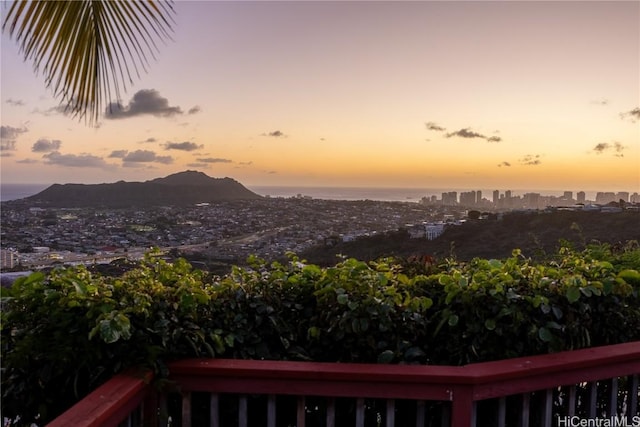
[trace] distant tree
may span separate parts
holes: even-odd
[[[472,220],[477,220],[480,218],[481,214],[481,212],[476,210],[470,210],[467,215],[468,218]]]
[[[11,37],[15,37],[26,60],[32,61],[36,73],[43,72],[47,86],[52,88],[54,93],[68,113],[91,124],[96,124],[105,102],[120,98],[120,90],[133,83],[133,74],[139,77],[141,69],[146,71],[149,55],[153,57],[157,47],[153,38],[169,39],[171,17],[174,12],[172,0],[118,1],[107,0],[37,1],[16,0],[11,5],[2,26],[3,33],[6,29]]]

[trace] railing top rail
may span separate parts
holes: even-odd
[[[612,376],[628,374],[629,364],[640,369],[640,341],[541,355],[478,363],[461,366],[422,365],[394,365],[314,362],[220,359],[183,359],[169,364],[171,375],[186,376],[184,375],[266,379],[329,380],[360,382],[370,382],[374,378],[379,382],[387,380],[397,383],[465,384],[473,385],[533,376],[550,375],[572,371],[582,371],[606,365],[615,370],[619,364],[621,372],[612,372]]]
[[[68,410],[47,425],[47,427],[97,427],[116,426],[129,415],[134,408],[143,400],[148,391],[149,384],[154,375],[149,371],[139,372],[130,371],[125,373],[117,374],[81,400]]]

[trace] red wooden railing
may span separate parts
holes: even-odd
[[[247,395],[266,395],[267,409],[263,417],[267,426],[276,426],[276,396],[295,396],[297,404],[296,426],[303,427],[309,406],[304,399],[312,399],[316,396],[327,398],[326,413],[327,426],[337,425],[334,418],[336,398],[354,398],[356,403],[355,426],[364,426],[365,399],[384,399],[381,425],[393,426],[396,413],[395,402],[406,399],[416,402],[416,425],[424,425],[424,401],[445,402],[445,418],[452,427],[476,426],[477,402],[496,399],[495,426],[505,425],[508,396],[522,396],[515,411],[520,414],[519,425],[529,426],[530,393],[535,392],[542,397],[542,415],[532,424],[550,426],[553,418],[575,416],[581,397],[576,397],[579,391],[585,391],[591,400],[584,417],[623,415],[632,426],[638,411],[640,360],[640,341],[623,344],[461,366],[389,365],[213,359],[190,359],[171,362],[169,379],[179,392],[180,408],[175,414],[167,409],[166,393],[158,394],[149,383],[150,378],[129,373],[116,376],[55,420],[50,426],[114,426],[125,421],[132,425],[159,425],[176,424],[185,427],[192,425],[192,415],[197,408],[192,408],[192,394],[204,392],[209,394],[209,426],[220,427],[220,396],[228,394],[239,395],[237,426],[247,426]],[[557,407],[558,389],[564,386],[568,388],[562,393],[563,409]],[[598,408],[595,402],[607,401],[606,409]],[[604,390],[609,394],[604,398],[595,395]]]

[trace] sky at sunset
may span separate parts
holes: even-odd
[[[102,116],[96,128],[63,114],[44,81],[22,57],[15,42],[3,33],[1,59],[2,183],[93,183],[148,180],[188,169],[201,171],[212,177],[231,177],[246,185],[405,187],[473,189],[477,188],[640,192],[640,1],[518,1],[260,2],[176,1],[172,40],[160,45],[155,61],[127,89],[120,102],[126,109]],[[3,20],[9,4],[0,4]]]

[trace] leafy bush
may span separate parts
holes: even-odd
[[[2,405],[5,417],[21,416],[21,422],[48,421],[115,373],[129,366],[147,366],[164,376],[168,360],[186,357],[211,357],[393,363],[461,364],[640,340],[640,249],[634,241],[624,246],[595,245],[578,252],[566,246],[545,262],[534,262],[515,250],[511,257],[501,260],[476,258],[466,263],[448,259],[440,263],[384,259],[369,263],[347,258],[328,268],[306,263],[291,254],[287,263],[268,263],[252,256],[246,268],[236,267],[225,277],[209,276],[181,259],[171,264],[150,253],[140,265],[118,277],[101,276],[81,267],[54,270],[47,275],[39,273],[17,280],[10,289],[3,290],[1,335],[2,367]]]

